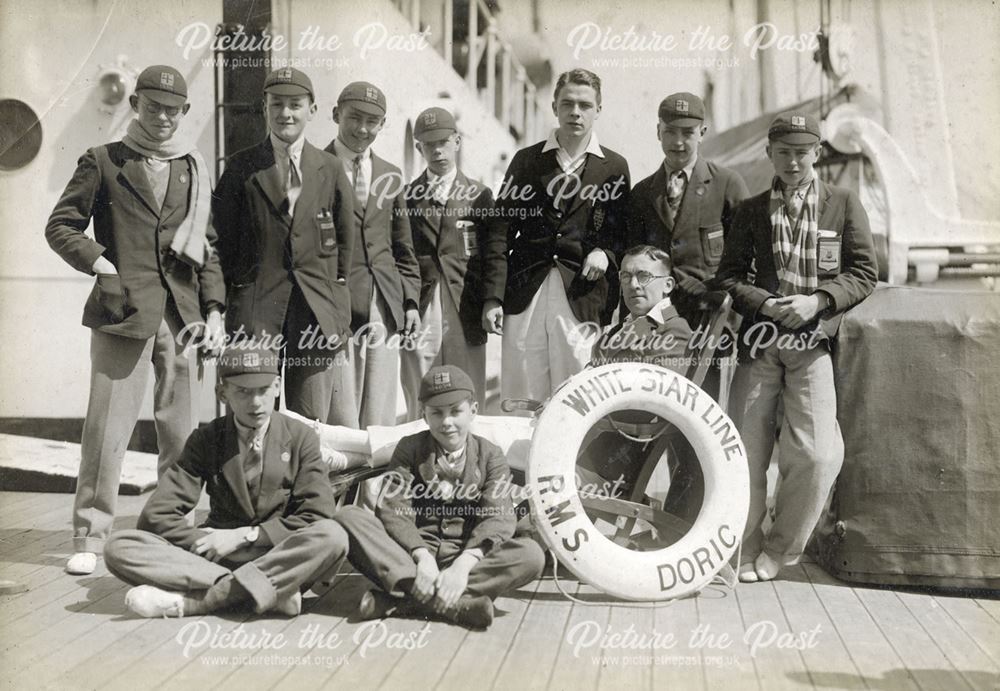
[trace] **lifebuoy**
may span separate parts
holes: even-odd
[[[747,516],[749,500],[749,479],[745,450],[734,424],[709,395],[683,376],[659,366],[637,363],[620,363],[584,370],[566,381],[549,400],[537,421],[528,458],[527,487],[533,520],[543,538],[561,562],[581,580],[612,595],[629,600],[662,600],[682,597],[703,588],[728,561],[738,546]],[[589,519],[577,491],[575,479],[576,460],[585,435],[604,415],[624,409],[640,409],[665,418],[683,433],[696,452],[705,479],[704,504],[690,531],[674,544],[660,550],[639,552],[617,545],[602,534]]]

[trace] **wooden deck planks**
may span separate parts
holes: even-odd
[[[28,592],[0,598],[0,661],[6,688],[190,689],[313,688],[449,689],[474,687],[571,690],[632,688],[735,689],[993,689],[1000,680],[1000,601],[857,587],[837,581],[812,564],[789,568],[773,583],[740,586],[735,592],[709,588],[699,597],[668,604],[628,606],[572,581],[564,582],[586,605],[564,600],[549,577],[496,603],[502,614],[485,634],[434,621],[421,648],[414,647],[425,621],[391,619],[380,625],[354,621],[353,613],[367,582],[355,572],[344,576],[325,598],[306,597],[304,613],[294,620],[237,613],[180,620],[142,620],[125,612],[124,585],[108,575],[102,563],[93,576],[70,578],[61,571],[70,549],[70,495],[2,493],[0,499],[0,577],[10,573],[31,587]],[[182,626],[197,622],[226,633],[241,627],[246,634],[283,634],[288,641],[281,651],[198,648],[186,659],[176,638]],[[745,639],[749,627],[773,620],[777,631],[799,634],[819,624],[818,645],[802,650],[759,649],[753,657]],[[602,636],[632,630],[648,639],[637,647],[602,647],[600,640],[577,650],[570,636],[584,629]],[[121,497],[117,527],[132,526],[147,497]],[[691,646],[691,635],[707,626],[709,634],[730,636],[729,647]],[[671,649],[652,649],[648,636],[672,633],[677,641]],[[246,664],[219,664],[217,657],[246,656]],[[334,634],[341,643],[333,650],[317,645]],[[308,627],[320,635],[300,645]]]

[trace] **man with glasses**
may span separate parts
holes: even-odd
[[[685,375],[689,365],[686,354],[692,332],[686,320],[680,316],[671,299],[675,286],[671,258],[664,250],[648,245],[638,245],[628,250],[623,257],[619,274],[623,301],[629,313],[621,323],[612,327],[598,339],[593,351],[591,366],[622,362],[636,362],[657,365]],[[609,483],[625,496],[629,494],[645,459],[646,445],[629,440],[614,431],[598,436],[581,456],[577,466],[585,482]],[[655,472],[646,489],[646,495],[665,502],[663,509],[692,522],[700,509],[703,492],[703,483],[695,454],[688,443],[678,445],[673,474],[668,483],[664,472]],[[616,421],[630,423],[648,423],[650,415],[639,411],[624,411],[614,416]],[[661,542],[668,536],[656,536]]]
[[[135,115],[123,140],[90,149],[80,159],[75,172],[50,217],[45,232],[48,243],[72,268],[97,278],[84,308],[83,325],[91,329],[91,376],[88,408],[82,436],[82,454],[73,512],[74,552],[65,569],[72,574],[91,574],[113,522],[122,461],[142,406],[150,368],[155,374],[154,416],[159,454],[158,473],[161,477],[180,455],[185,441],[199,421],[199,364],[190,356],[189,340],[178,337],[183,332],[197,336],[210,352],[219,346],[223,333],[221,313],[226,298],[222,275],[214,247],[216,236],[209,222],[211,183],[207,164],[191,143],[174,135],[189,107],[185,78],[173,67],[156,65],[142,71],[129,102]],[[95,238],[85,235],[92,220]]]

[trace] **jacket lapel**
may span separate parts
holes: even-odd
[[[463,488],[472,486],[481,487],[484,476],[484,469],[480,467],[481,457],[480,459],[479,448],[473,436],[470,433],[467,438],[466,451],[466,461],[461,480]]]
[[[429,190],[429,178],[426,169],[413,184],[415,196],[414,202],[420,213],[417,218],[422,219],[433,237],[435,246],[440,239],[440,228],[442,215],[436,204],[430,199]],[[412,225],[415,219],[411,219]]]
[[[559,184],[554,184],[555,190],[553,190],[553,181],[559,176],[563,175],[562,169],[559,164],[556,155],[556,150],[554,149],[542,153],[538,160],[538,164],[540,171],[539,180],[542,188],[533,192],[537,195],[541,195],[548,200],[551,205],[554,200],[552,191],[558,190]],[[519,181],[514,181],[516,185]],[[522,192],[518,189],[518,193]]]
[[[376,188],[375,181],[379,180],[381,176],[388,172],[388,167],[386,163],[372,153],[371,156],[371,178],[368,182],[368,197],[363,216],[363,220],[367,222],[373,218],[375,214],[379,213],[381,210],[377,208],[377,198],[374,193]]]
[[[142,201],[154,216],[159,217],[161,211],[157,204],[141,161],[137,158],[128,158],[122,166],[120,176],[125,186]]]
[[[707,191],[707,187],[711,184],[712,177],[707,165],[703,158],[699,157],[692,171],[692,179],[688,181],[678,214],[674,225],[686,228],[700,228],[700,217],[701,203]]]
[[[669,215],[666,191],[666,173],[662,162],[654,174],[651,184],[652,190],[652,204],[655,211],[668,232],[672,231],[673,223]]]
[[[818,211],[817,209],[818,223],[818,227],[825,229],[835,229],[837,226],[835,219],[826,217],[828,213],[832,211],[830,207],[829,200],[832,195],[828,185],[823,182],[817,176],[816,180],[817,184]]]
[[[287,215],[284,211],[286,196],[284,182],[281,178],[269,137],[258,146],[257,170],[251,178],[255,181],[271,204],[277,214],[287,219]]]
[[[293,220],[293,227],[298,227],[310,220],[310,216],[316,207],[316,201],[320,190],[325,185],[327,173],[324,163],[317,149],[308,142],[304,142],[303,150],[301,156],[301,167],[302,189],[295,205],[296,211]]]
[[[429,484],[434,479],[435,473],[434,465],[435,457],[435,451],[433,438],[429,431],[425,433],[420,450],[420,455],[418,456],[421,460],[417,467],[417,472],[425,484]]]
[[[268,508],[268,499],[279,487],[286,473],[290,461],[289,436],[284,417],[277,413],[273,413],[271,418],[265,442],[260,490],[257,506],[263,508]]]
[[[251,519],[256,516],[243,469],[242,457],[240,453],[237,432],[233,417],[231,412],[227,417],[224,435],[224,444],[223,448],[225,461],[223,462],[222,471],[237,502],[247,518]]]
[[[581,187],[573,197],[568,211],[566,216],[572,216],[580,206],[586,203],[593,204],[593,200],[584,200],[582,194],[582,190],[595,189],[605,182],[606,159],[592,154],[588,153],[586,159],[581,180]]]
[[[170,175],[167,191],[161,211],[161,218],[165,221],[169,221],[174,214],[181,212],[182,218],[188,207],[189,191],[196,193],[191,187],[192,183],[190,176],[189,166],[186,157],[170,160],[169,176]]]

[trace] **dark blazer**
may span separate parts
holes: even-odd
[[[305,142],[301,156],[303,186],[295,207],[294,219],[288,216],[284,188],[269,137],[259,144],[232,155],[213,195],[213,218],[219,237],[219,254],[229,290],[226,327],[230,332],[241,326],[250,334],[281,334],[294,282],[299,286],[325,337],[349,335],[350,303],[347,280],[354,245],[353,222],[353,195],[351,185],[340,161]]]
[[[465,338],[470,345],[483,345],[488,337],[481,324],[482,307],[486,299],[503,300],[506,264],[502,255],[506,244],[505,229],[495,218],[493,197],[489,188],[467,178],[461,171],[457,172],[451,195],[443,207],[429,197],[426,171],[406,188],[406,203],[409,210],[414,249],[419,266],[421,279],[419,309],[423,317],[439,281],[458,307]],[[466,243],[465,232],[474,232],[474,242]]]
[[[176,545],[188,549],[205,533],[204,527],[227,529],[259,525],[261,532],[256,545],[275,545],[296,530],[321,519],[331,518],[335,510],[335,502],[328,478],[328,469],[322,460],[316,433],[306,425],[275,412],[271,418],[263,452],[263,469],[257,501],[253,502],[246,482],[235,423],[231,414],[216,419],[199,427],[191,434],[178,461],[166,471],[140,515],[136,528],[160,535]],[[206,522],[198,528],[189,526],[186,516],[198,503],[202,489],[206,484],[210,500],[210,511]]]
[[[391,537],[409,552],[425,546],[434,554],[447,550],[457,552],[478,547],[485,553],[513,536],[516,522],[511,494],[510,472],[501,449],[484,438],[470,434],[467,443],[467,459],[461,482],[467,493],[463,498],[456,497],[453,510],[441,511],[444,500],[433,496],[435,485],[429,485],[435,476],[434,467],[435,451],[433,438],[428,430],[402,438],[398,443],[390,461],[386,487],[375,511]]]
[[[686,376],[689,364],[686,360],[687,350],[693,333],[688,323],[672,304],[661,310],[662,323],[651,324],[649,329],[640,328],[640,320],[648,319],[644,317],[611,326],[593,345],[591,366],[623,362],[638,362],[660,365]]]
[[[619,257],[625,248],[629,179],[628,165],[622,156],[602,146],[603,158],[588,154],[581,176],[581,192],[556,207],[554,203],[564,180],[554,150],[543,153],[544,141],[516,152],[509,166],[497,204],[503,211],[503,218],[507,225],[507,277],[504,304],[504,313],[517,314],[525,310],[553,266],[560,268],[569,303],[577,320],[607,324],[618,299],[616,275]],[[606,275],[595,281],[588,281],[578,275],[584,259],[595,247],[604,250],[610,260]],[[582,190],[599,191],[600,199],[585,198]],[[566,187],[564,196],[572,189]]]
[[[654,174],[640,181],[632,190],[629,208],[629,247],[641,244],[653,245],[670,253],[677,282],[672,298],[680,313],[686,317],[695,314],[697,294],[705,290],[705,283],[713,277],[722,257],[724,241],[730,232],[734,208],[750,195],[745,184],[737,173],[699,157],[695,163],[691,180],[687,184],[676,218],[671,223],[667,200],[667,172],[661,164]]]
[[[402,173],[399,168],[372,154],[372,177],[369,187],[369,195],[365,209],[355,208],[355,242],[349,281],[351,297],[352,329],[357,330],[369,322],[372,285],[376,285],[388,304],[394,323],[385,325],[390,334],[403,329],[405,302],[410,300],[415,308],[418,303],[420,284],[420,272],[414,253],[409,220],[404,210],[406,206]],[[334,139],[324,150],[335,156]],[[343,161],[344,166],[352,165],[349,161]]]
[[[76,270],[91,275],[93,262],[102,255],[116,267],[118,275],[100,274],[84,308],[83,325],[107,333],[134,338],[145,339],[155,334],[162,320],[168,293],[172,296],[185,325],[201,322],[212,304],[224,307],[225,289],[218,258],[213,250],[202,269],[197,269],[173,256],[169,249],[177,229],[187,214],[191,175],[188,160],[177,159],[170,162],[170,180],[162,207],[158,207],[143,166],[143,156],[119,141],[90,149],[80,158],[75,172],[49,218],[45,233],[49,245]],[[94,240],[85,234],[92,218],[94,227]],[[210,227],[207,240],[214,246],[217,237]]]
[[[877,280],[877,266],[867,214],[855,192],[818,181],[818,229],[836,232],[840,245],[840,271],[820,272],[818,289],[829,296],[832,305],[818,319],[824,336],[831,339],[835,337],[844,312],[867,297],[873,290]],[[748,352],[743,334],[756,322],[769,320],[758,313],[761,306],[768,298],[778,296],[778,278],[773,257],[771,224],[769,211],[771,191],[767,191],[747,200],[737,208],[716,277],[717,284],[732,294],[735,309],[744,316],[739,344],[741,356]],[[802,327],[801,332],[813,331],[816,323]]]

